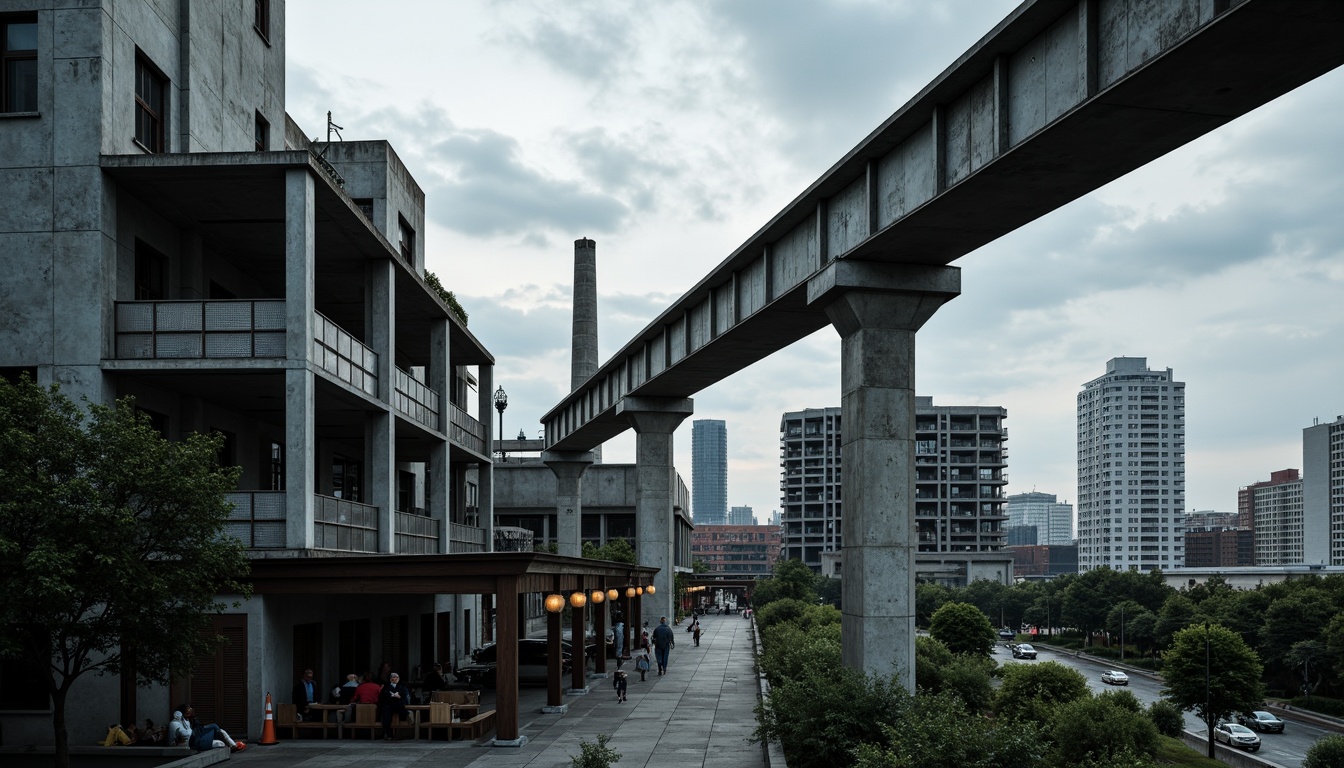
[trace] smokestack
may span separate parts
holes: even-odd
[[[587,238],[575,240],[574,249],[573,314],[572,329],[571,391],[575,391],[597,372],[599,366],[598,357],[598,338],[596,274],[596,242]],[[600,446],[594,451],[600,464]]]

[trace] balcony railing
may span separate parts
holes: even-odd
[[[396,539],[396,552],[407,554],[438,554],[439,550],[440,521],[430,517],[398,511],[394,515]]]
[[[394,388],[394,404],[397,409],[412,419],[435,431],[439,430],[439,393],[414,378],[399,367],[394,370],[395,383]]]
[[[318,549],[371,553],[378,553],[378,507],[316,494],[314,512],[314,535],[313,548]]]
[[[285,356],[286,317],[284,300],[212,300],[208,301],[151,301],[117,302],[115,306],[115,359],[196,359],[281,358]]]
[[[462,447],[482,455],[487,454],[484,437],[484,431],[481,423],[454,405],[449,405],[450,427],[449,437],[450,441]]]
[[[286,544],[286,499],[284,491],[240,491],[226,494],[226,498],[234,507],[225,524],[225,533],[238,539],[249,549],[269,549],[284,548]]]
[[[486,551],[486,531],[482,528],[449,522],[448,530],[449,534],[449,553],[480,552]]]
[[[313,363],[334,375],[339,379],[373,397],[378,397],[378,382],[377,377],[378,355],[319,312],[314,312],[314,333],[310,352]]]

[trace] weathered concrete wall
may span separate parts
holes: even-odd
[[[337,142],[321,145],[324,156],[345,179],[345,191],[352,198],[367,198],[373,201],[373,224],[395,248],[398,242],[398,220],[403,217],[415,233],[415,260],[411,267],[424,274],[425,194],[387,141],[362,141],[357,142]]]

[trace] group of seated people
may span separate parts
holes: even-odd
[[[97,746],[163,746],[165,739],[166,729],[162,726],[155,726],[151,719],[146,719],[144,727],[139,728],[133,723],[123,727],[119,724],[113,724],[109,726],[105,739],[99,742]]]
[[[345,682],[328,691],[328,703],[350,706],[342,715],[345,722],[353,722],[356,704],[378,704],[384,739],[392,739],[392,719],[406,717],[406,705],[417,703],[415,694],[402,682],[399,674],[393,671],[390,663],[384,661],[377,673],[367,672],[362,677],[353,673],[347,674]],[[295,686],[293,699],[300,717],[309,716],[309,708],[320,699],[319,688],[313,679],[311,670],[305,670],[304,674]],[[431,671],[425,675],[420,685],[420,703],[428,702],[435,691],[446,690],[454,686],[455,681],[450,674],[446,674],[441,663],[435,663]]]

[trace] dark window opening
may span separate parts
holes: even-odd
[[[12,113],[37,112],[37,29],[36,14],[0,19],[0,112]]]
[[[37,370],[36,366],[28,367],[19,366],[21,367],[0,367],[0,378],[6,381],[12,385],[17,385],[25,373],[31,381],[37,382]]]
[[[362,470],[361,462],[356,462],[342,456],[338,455],[334,457],[332,468],[333,497],[355,502],[361,502]]]
[[[371,661],[371,645],[370,641],[371,625],[369,619],[357,619],[338,622],[338,661],[341,675],[352,673],[361,675],[373,672],[377,664]]]
[[[136,60],[135,85],[136,117],[135,122],[135,139],[147,150],[154,153],[166,152],[165,128],[167,80],[153,64],[140,53]]]
[[[217,460],[220,467],[223,468],[233,467],[237,465],[237,439],[235,434],[224,430],[215,428],[210,431],[220,434],[224,440],[217,454]]]
[[[269,491],[281,491],[285,489],[284,449],[282,443],[271,441],[269,445],[267,464],[262,474],[267,480]]]
[[[225,288],[214,280],[210,280],[208,287],[208,298],[213,299],[231,300],[237,298],[235,293]]]
[[[254,29],[261,35],[263,39],[269,42],[270,28],[270,0],[255,0],[254,15]]]
[[[138,239],[135,242],[135,271],[134,296],[135,300],[166,300],[167,270],[167,257]]]
[[[398,470],[397,510],[401,512],[413,512],[418,513],[423,511],[415,508],[415,477],[414,473]]]
[[[404,218],[399,217],[398,228],[398,248],[403,259],[409,264],[415,264],[415,232],[406,221]]]
[[[255,150],[259,152],[263,152],[268,150],[270,141],[270,126],[268,121],[262,116],[260,112],[255,113],[254,130]]]
[[[160,413],[143,408],[137,407],[136,412],[148,418],[151,427],[164,439],[169,439],[169,419],[166,414]]]
[[[373,218],[373,198],[353,198],[352,201],[368,221],[372,224]]]

